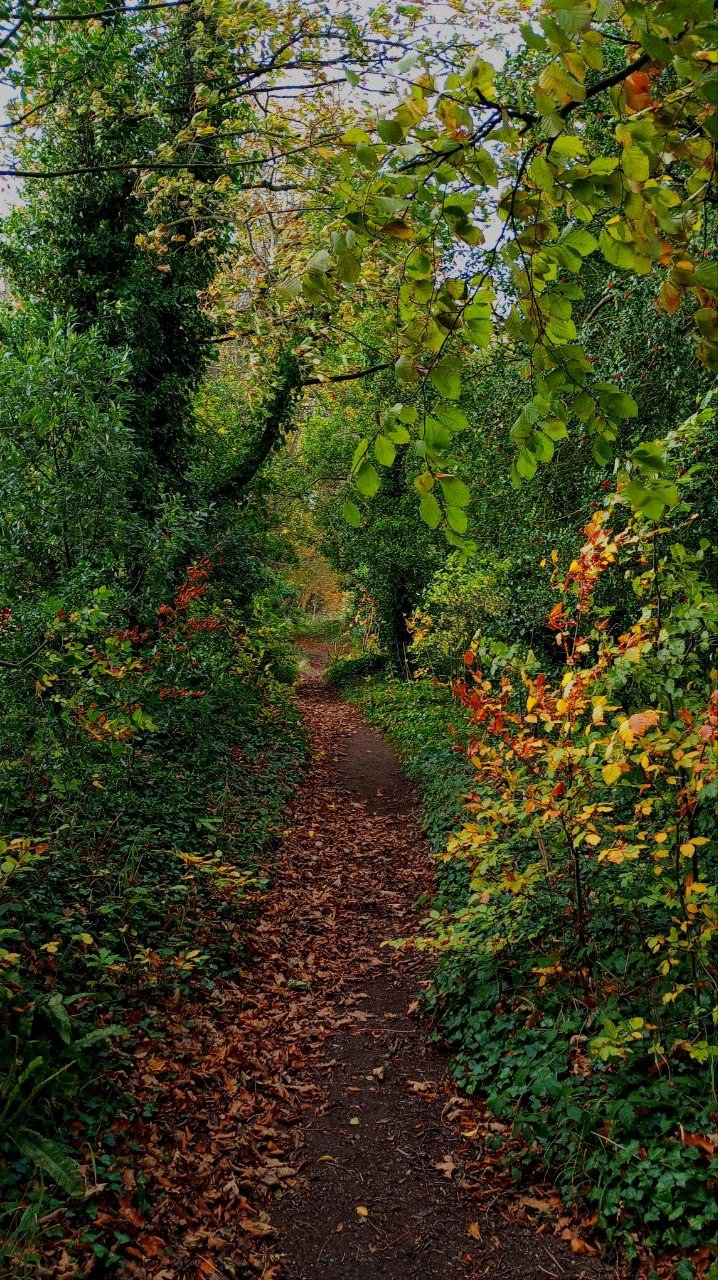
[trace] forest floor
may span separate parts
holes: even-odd
[[[261,1276],[266,1280],[437,1280],[490,1277],[494,1280],[608,1280],[613,1277],[546,1185],[517,1186],[493,1148],[505,1129],[451,1085],[446,1053],[431,1041],[417,1003],[432,963],[426,952],[383,945],[390,940],[414,938],[433,882],[414,795],[391,748],[333,693],[322,674],[322,653],[311,652],[298,696],[311,735],[312,761],[292,809],[269,889],[261,895],[242,981],[222,983],[212,1004],[168,1005],[165,1042],[138,1039],[125,1088],[145,1106],[145,1118],[119,1129],[123,1194],[100,1196],[96,1223],[111,1238],[121,1229],[126,1274],[146,1280],[229,1280]],[[43,1276],[105,1275],[92,1259],[79,1272],[66,1253]]]

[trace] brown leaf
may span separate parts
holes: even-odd
[[[525,1207],[542,1213],[553,1214],[555,1210],[553,1205],[547,1200],[526,1196],[520,1196],[518,1199],[520,1204]]]
[[[693,1133],[689,1133],[681,1129],[681,1141],[683,1146],[688,1147],[692,1147],[701,1150],[710,1160],[718,1151],[718,1134],[712,1135],[702,1135]]]
[[[444,1178],[450,1181],[455,1171],[457,1166],[451,1154],[449,1153],[440,1161],[435,1164],[437,1170],[441,1171]]]
[[[148,1234],[143,1234],[138,1237],[137,1244],[141,1248],[143,1256],[150,1258],[157,1256],[165,1250],[166,1246],[165,1241],[159,1236]]]

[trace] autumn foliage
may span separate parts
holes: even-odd
[[[586,1190],[601,1162],[594,1148],[617,1144],[643,1165],[643,1180],[621,1191],[604,1168],[602,1187],[588,1193],[611,1230],[629,1229],[646,1209],[642,1196],[656,1200],[647,1219],[667,1238],[699,1244],[704,1226],[700,1188],[718,1169],[710,1101],[715,1064],[717,907],[715,818],[718,793],[718,671],[714,668],[718,612],[715,593],[700,577],[702,553],[668,541],[671,532],[636,520],[614,532],[621,509],[596,511],[584,529],[584,545],[566,570],[552,570],[557,600],[548,619],[561,663],[548,673],[511,655],[469,651],[467,676],[454,684],[469,721],[468,757],[476,774],[463,825],[450,836],[442,862],[465,865],[469,888],[459,910],[437,917],[431,936],[443,955],[439,989],[460,1046],[465,1081],[483,1090],[493,1075],[493,1098],[500,1115],[512,1107],[527,1133],[538,1134],[556,1159],[556,1140],[540,1112],[579,1130],[580,1142],[565,1140],[568,1185]],[[605,577],[620,572],[629,576],[636,602],[634,620],[616,617],[615,605],[600,603]],[[496,1004],[508,1040],[502,1065],[487,1053],[475,1016]],[[544,1043],[551,1084],[531,1082],[520,1070],[531,1045]],[[641,1096],[652,1080],[661,1123],[640,1126]],[[682,1187],[679,1204],[663,1203],[666,1186]],[[508,1086],[512,1061],[524,1084]]]

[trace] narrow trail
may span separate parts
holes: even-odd
[[[608,1280],[610,1273],[564,1220],[532,1221],[528,1213],[550,1207],[543,1187],[524,1188],[526,1205],[517,1204],[517,1189],[487,1144],[501,1128],[450,1086],[445,1052],[429,1043],[416,1003],[430,963],[425,954],[382,946],[386,940],[415,936],[421,911],[416,898],[431,893],[431,873],[413,794],[392,751],[327,685],[316,653],[298,694],[313,742],[311,765],[291,811],[271,890],[261,896],[245,967],[222,984],[210,1005],[179,1003],[161,1010],[168,1029],[164,1043],[139,1037],[125,1086],[147,1105],[145,1119],[118,1127],[123,1191],[100,1200],[96,1227],[125,1233],[125,1274],[145,1280],[276,1280],[458,1280],[490,1276],[494,1280]],[[43,1276],[105,1275],[94,1263],[79,1273],[59,1260]]]
[[[515,1192],[509,1179],[485,1155],[491,1126],[473,1103],[457,1095],[448,1078],[446,1053],[426,1041],[426,1029],[416,1015],[418,997],[431,965],[425,954],[385,947],[386,940],[416,935],[421,911],[416,899],[432,894],[432,878],[414,795],[391,748],[327,687],[317,656],[299,694],[314,746],[311,783],[299,798],[285,855],[305,869],[302,898],[294,904],[301,913],[332,887],[308,957],[314,982],[341,1011],[340,1025],[324,1024],[329,1034],[314,1074],[322,1091],[308,1125],[299,1187],[286,1191],[271,1219],[279,1229],[280,1252],[287,1280],[398,1280],[410,1277],[443,1280],[480,1276],[521,1280],[545,1277],[596,1277],[608,1275],[596,1258],[577,1257],[566,1242],[502,1213],[501,1206]]]

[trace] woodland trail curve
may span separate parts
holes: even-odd
[[[241,965],[203,1002],[168,1001],[160,1010],[166,1030],[163,1042],[139,1029],[131,1063],[121,1083],[140,1106],[114,1126],[122,1193],[107,1191],[99,1199],[95,1225],[111,1240],[124,1233],[124,1274],[137,1280],[460,1280],[609,1280],[610,1273],[537,1184],[525,1190],[523,1207],[515,1184],[488,1145],[502,1127],[451,1086],[444,1050],[430,1042],[416,1006],[431,963],[424,952],[382,946],[387,939],[413,938],[433,885],[414,795],[391,748],[329,687],[321,671],[321,655],[314,653],[298,693],[312,742],[312,760],[294,801],[269,890],[261,890]],[[64,1252],[38,1274],[56,1280],[107,1274],[91,1259],[80,1273]],[[554,1211],[552,1223],[529,1219],[543,1208]]]

